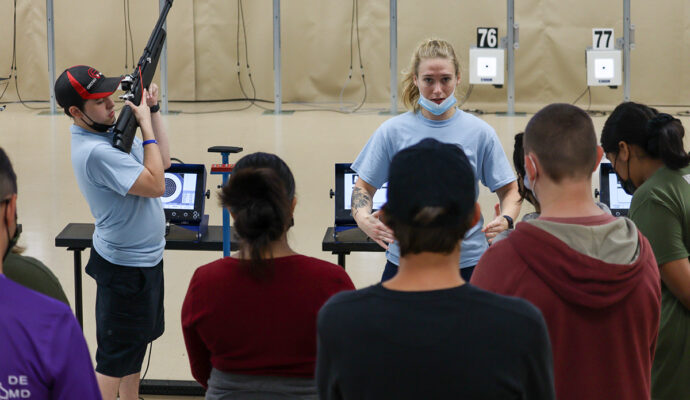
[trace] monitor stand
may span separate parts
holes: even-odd
[[[333,235],[334,240],[338,241],[338,234],[341,232],[347,231],[352,229],[357,228],[357,225],[342,225],[334,224]]]
[[[195,232],[196,236],[196,241],[200,240],[203,237],[207,234],[208,228],[209,216],[208,214],[204,214],[201,220],[198,224],[174,224],[177,226],[186,229],[190,231]]]

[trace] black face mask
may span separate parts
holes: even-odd
[[[624,190],[626,194],[632,196],[637,188],[633,182],[630,177],[630,164],[628,159],[628,179],[624,180],[621,177],[618,173],[619,172],[615,172],[618,179],[621,184],[622,189]],[[619,154],[616,154],[616,156],[614,160],[614,171],[616,171],[615,166],[617,159],[617,155]]]
[[[8,243],[7,248],[3,256],[3,263],[11,251],[18,241],[21,233],[21,229],[19,225],[16,225],[15,233],[11,238],[10,236],[9,225],[9,221],[5,221],[6,230],[8,238]],[[6,204],[9,205],[9,200],[5,200]],[[17,218],[15,214],[15,223]]]
[[[90,121],[91,121],[91,125],[82,119],[83,122],[92,129],[98,132],[106,132],[112,128],[116,124],[111,124],[109,125],[98,123],[94,121],[84,112],[82,112],[85,117]]]

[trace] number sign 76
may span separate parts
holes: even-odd
[[[498,48],[498,28],[494,27],[477,27],[477,47],[482,48]]]

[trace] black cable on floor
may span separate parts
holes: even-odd
[[[127,11],[126,26],[129,32],[130,47],[130,51],[132,62],[132,66],[134,69],[136,63],[134,54],[133,38],[131,26],[131,13],[130,4],[129,0],[126,0]]]
[[[16,0],[14,2],[13,43],[12,69],[14,78],[15,87],[15,91],[20,103],[25,107],[29,109],[36,110],[46,110],[50,108],[38,107],[32,107],[25,103],[29,102],[24,100],[21,97],[18,83],[17,68],[16,45],[16,34],[17,30],[16,17]]]
[[[123,13],[124,29],[124,33],[125,57],[124,70],[127,71],[128,69],[128,58],[129,54],[128,43],[127,22],[127,11],[126,0],[123,0]]]
[[[140,387],[141,385],[141,384],[144,380],[146,376],[149,369],[151,359],[152,349],[152,342],[149,342],[149,351],[147,364],[143,375],[140,379]],[[139,398],[140,400],[144,400],[140,395]]]
[[[361,46],[359,32],[359,27],[358,23],[359,19],[358,6],[358,0],[353,0],[352,7],[352,13],[350,35],[350,60],[348,77],[345,82],[340,92],[339,97],[340,107],[339,112],[353,113],[359,110],[365,102],[367,97],[367,88],[361,53]],[[363,84],[364,94],[361,102],[351,110],[347,110],[343,105],[343,96],[345,89],[352,78],[353,72],[353,54],[354,38],[355,34],[357,39],[357,46],[359,61],[360,72]]]
[[[575,105],[589,90],[590,92],[590,97],[591,95],[590,86],[587,86],[583,92],[570,104]],[[590,104],[591,102],[591,96],[590,98]]]
[[[15,63],[16,49],[15,51],[16,43],[16,11],[17,5],[16,7],[17,0],[14,0],[13,5],[13,41],[12,56],[9,75],[5,78],[6,82],[5,86],[3,89],[2,94],[0,94],[0,100],[3,97],[7,89],[11,82],[13,75],[13,68]]]

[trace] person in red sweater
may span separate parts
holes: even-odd
[[[291,249],[287,240],[287,232],[293,224],[293,214],[296,203],[294,178],[288,166],[275,154],[255,153],[243,157],[235,166],[232,176],[220,194],[223,206],[228,208],[234,220],[234,228],[241,239],[240,252],[198,268],[192,278],[182,308],[182,327],[192,373],[195,379],[207,389],[206,399],[218,399],[230,394],[243,394],[255,398],[289,395],[307,399],[317,397],[314,379],[316,356],[316,320],[319,309],[334,293],[355,288],[343,268],[324,261],[298,254]]]
[[[649,399],[651,368],[654,355],[660,316],[660,278],[654,255],[648,241],[628,218],[615,218],[599,209],[591,195],[591,175],[598,165],[603,153],[597,142],[591,118],[583,111],[571,104],[551,104],[535,114],[526,127],[524,138],[525,164],[529,187],[541,205],[541,214],[539,218],[517,224],[515,231],[505,239],[491,246],[481,259],[471,280],[471,284],[496,293],[524,298],[540,309],[546,321],[552,345],[556,393],[559,400]]]

